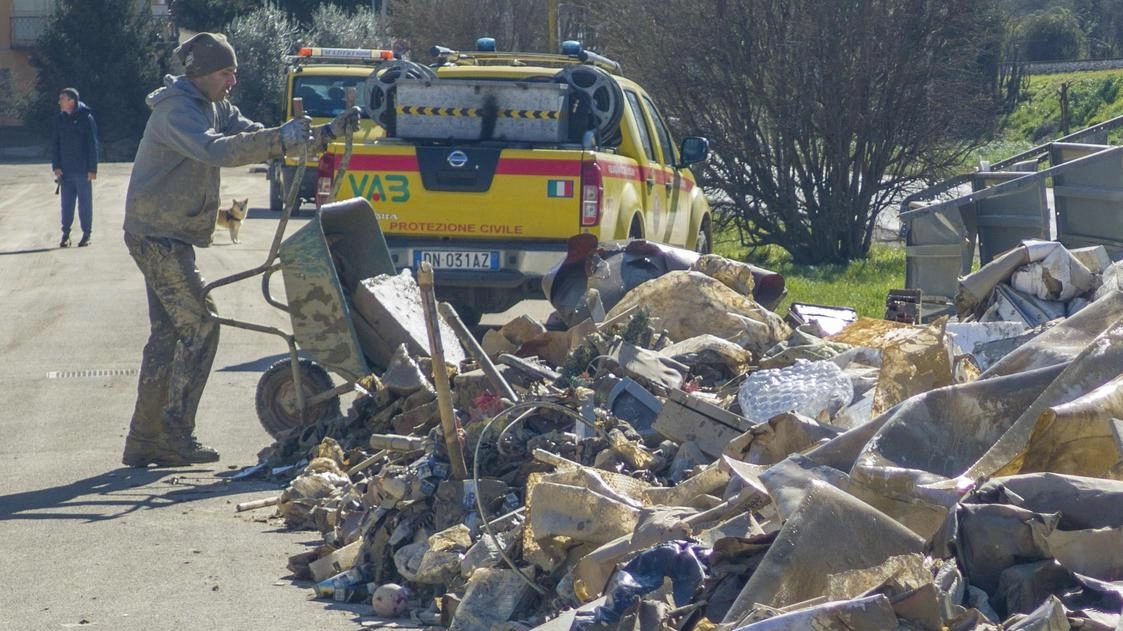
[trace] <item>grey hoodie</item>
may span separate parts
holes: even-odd
[[[126,197],[124,230],[136,236],[168,238],[203,247],[209,246],[215,227],[219,205],[220,168],[245,165],[282,156],[279,127],[266,129],[259,123],[248,120],[227,99],[217,103],[210,102],[186,77],[166,75],[163,86],[147,96],[146,101],[152,111],[136,155]]]

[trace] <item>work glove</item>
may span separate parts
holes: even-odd
[[[280,135],[283,151],[287,154],[291,151],[295,151],[309,144],[313,141],[311,124],[311,118],[307,116],[295,117],[282,125],[280,126]]]
[[[345,110],[334,118],[332,122],[324,125],[319,128],[319,136],[322,142],[326,143],[344,135],[349,132],[354,132],[359,130],[359,122],[361,115],[361,109],[358,105]]]

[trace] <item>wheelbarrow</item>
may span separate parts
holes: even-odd
[[[340,394],[354,390],[357,381],[373,372],[377,360],[381,365],[392,350],[368,332],[360,338],[349,297],[362,279],[396,272],[372,207],[366,199],[355,198],[322,206],[306,224],[287,239],[277,242],[283,233],[279,230],[265,265],[207,284],[206,291],[261,274],[265,302],[290,314],[291,332],[274,327],[211,314],[222,325],[273,334],[286,340],[289,358],[274,363],[262,375],[256,388],[255,407],[262,425],[275,439],[299,427],[340,416]],[[273,297],[269,280],[280,270],[287,303]],[[341,377],[346,383],[336,387],[328,371]]]
[[[362,279],[396,272],[374,211],[367,199],[355,198],[321,206],[311,220],[286,239],[287,222],[299,202],[297,194],[307,156],[302,156],[265,262],[260,266],[210,282],[204,289],[204,297],[217,288],[260,275],[265,302],[289,314],[292,331],[210,313],[219,324],[280,336],[288,345],[288,358],[275,363],[262,374],[256,389],[255,406],[260,422],[269,434],[277,439],[294,429],[340,416],[340,394],[355,390],[357,381],[373,372],[371,358],[387,358],[392,351],[386,342],[367,330],[361,341],[353,320],[349,297]],[[287,303],[273,297],[269,281],[278,270],[282,275]],[[328,371],[338,375],[346,382],[336,387]],[[349,158],[351,138],[347,135],[347,153]]]

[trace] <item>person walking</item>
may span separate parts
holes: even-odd
[[[196,264],[195,247],[209,247],[219,211],[220,169],[262,162],[296,152],[307,145],[324,146],[337,136],[357,129],[360,113],[357,107],[340,114],[331,122],[313,129],[307,116],[295,118],[278,127],[268,128],[247,118],[226,98],[237,83],[237,60],[234,48],[222,34],[199,32],[173,52],[185,69],[185,75],[164,77],[163,85],[145,98],[151,112],[136,155],[126,195],[124,242],[145,280],[151,331],[142,355],[137,398],[121,462],[129,467],[176,466],[218,461],[219,453],[199,442],[195,434],[196,413],[218,347],[219,325],[211,314],[217,312]]]
[[[62,235],[59,246],[65,248],[71,245],[70,233],[74,218],[75,203],[77,203],[79,221],[83,234],[78,244],[82,248],[91,244],[93,203],[92,196],[92,182],[96,180],[98,164],[97,126],[91,110],[80,99],[77,89],[68,87],[61,90],[58,95],[59,112],[57,116],[52,142],[52,169],[61,192],[61,221]]]

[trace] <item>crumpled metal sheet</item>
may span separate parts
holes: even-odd
[[[983,502],[1006,503],[1037,512],[1058,513],[1062,516],[1059,527],[1065,530],[1089,529],[1111,527],[1123,527],[1123,482],[1096,478],[1048,473],[1033,473],[994,478],[979,486],[971,495],[964,498],[963,503],[979,503]]]
[[[1075,573],[1056,560],[1047,559],[1012,566],[1002,572],[999,583],[991,600],[996,610],[1007,615],[1030,614],[1042,603],[1055,595],[1066,608],[1066,614],[1070,611],[1078,611],[1089,624],[1073,627],[1093,629],[1098,625],[1102,628],[1117,629],[1121,619],[1120,612],[1123,607],[1123,584],[1102,581]]]
[[[854,497],[826,483],[813,482],[809,492],[797,510],[784,524],[769,550],[742,590],[723,622],[736,623],[747,614],[756,602],[771,607],[782,607],[818,597],[826,590],[829,575],[849,570],[872,567],[893,556],[923,552],[924,540],[894,520]],[[822,545],[826,541],[832,541],[832,552],[824,555]]]
[[[605,316],[610,319],[634,307],[642,306],[648,308],[651,314],[668,333],[672,340],[682,340],[708,333],[734,342],[759,356],[790,334],[790,330],[779,315],[765,309],[751,298],[739,294],[719,281],[699,272],[674,271],[640,285],[626,294]]]
[[[1011,287],[1046,300],[1067,301],[1094,288],[1095,280],[1092,272],[1066,248],[1058,242],[1032,241],[1023,244],[1029,253],[1030,264],[1016,270],[1010,278]]]
[[[664,388],[678,388],[682,386],[688,367],[661,353],[640,347],[621,339],[615,339],[602,360],[610,365],[612,371],[618,375],[632,377],[645,384],[655,384]]]
[[[1034,473],[996,478],[986,483],[964,499],[965,503],[984,503],[1006,504],[1037,513],[1054,514],[1059,516],[1057,527],[1045,537],[1048,553],[1073,572],[1096,579],[1113,581],[1123,578],[1123,482],[1099,478],[1048,473]]]
[[[941,317],[936,322],[915,331],[913,335],[882,348],[882,362],[871,412],[875,416],[887,410],[894,405],[915,395],[953,383],[951,362],[945,337],[946,317]]]
[[[962,504],[955,511],[954,537],[958,558],[970,583],[989,593],[994,593],[1003,570],[1021,563],[1049,559],[1046,536],[1056,528],[1061,516],[1055,513],[1041,513],[1005,504]]]
[[[1006,432],[981,458],[962,474],[962,478],[971,480],[998,475],[1009,475],[1020,471],[1026,455],[1025,450],[1033,429],[1049,407],[1069,402],[1115,378],[1123,365],[1123,318],[1115,322],[1102,334],[1088,344],[1010,427]]]
[[[725,454],[748,463],[762,465],[773,465],[794,453],[800,452],[824,440],[832,439],[842,433],[837,428],[819,423],[809,417],[792,412],[785,412],[774,416],[765,422],[753,426],[746,432],[729,443],[725,450]]]
[[[1077,313],[1057,323],[1028,342],[1020,346],[999,360],[981,374],[980,379],[1020,372],[1043,366],[1065,363],[1076,357],[1093,341],[1123,316],[1123,291],[1113,290]]]
[[[886,423],[897,408],[895,407],[859,426],[848,430],[831,440],[806,452],[805,455],[818,463],[844,471],[850,471],[868,442]]]
[[[1032,612],[1023,618],[1018,619],[1005,627],[1006,631],[1070,631],[1072,627],[1067,617],[1064,605],[1055,596],[1051,597]]]
[[[1020,470],[1024,473],[1044,471],[1058,473],[1118,479],[1123,479],[1123,450],[1120,445],[1119,419],[1123,419],[1123,374],[1073,401],[1047,409],[1041,415],[1030,436]]]
[[[782,461],[770,467],[757,476],[767,490],[774,504],[780,520],[785,520],[795,514],[813,488],[812,482],[819,482],[829,484],[843,491],[850,491],[850,477],[845,472],[817,463],[811,459],[799,454],[793,454]]]
[[[850,474],[873,492],[886,498],[886,502],[866,499],[892,516],[910,524],[921,536],[929,536],[939,527],[944,517],[931,511],[923,523],[908,503],[901,506],[906,512],[900,513],[892,509],[891,499],[920,501],[926,504],[950,508],[959,497],[955,489],[941,490],[938,483],[953,479],[985,453],[1061,372],[1061,367],[1054,366],[998,378],[955,385],[930,391],[908,399],[885,414],[879,430],[871,436],[857,457]],[[938,488],[924,488],[934,484]]]
[[[873,567],[850,570],[828,576],[828,587],[824,595],[829,600],[841,600],[857,598],[875,590],[884,593],[896,594],[921,588],[932,583],[932,572],[926,565],[923,554],[910,554],[891,557],[884,562]]]

